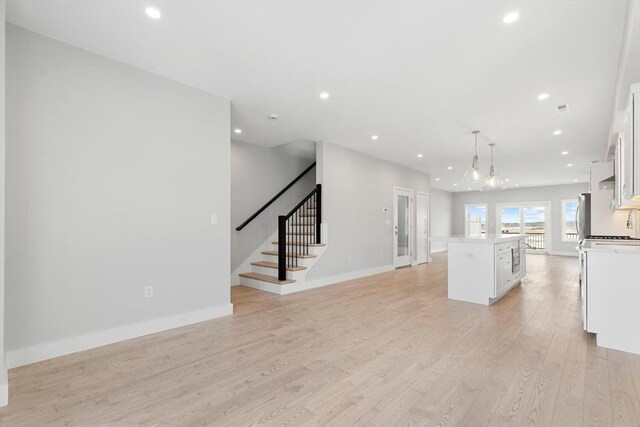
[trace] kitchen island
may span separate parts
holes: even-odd
[[[488,235],[482,238],[455,236],[447,239],[448,243],[448,298],[457,300],[487,305],[491,304],[499,299],[520,282],[526,273],[525,235]]]

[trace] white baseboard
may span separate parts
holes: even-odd
[[[7,352],[7,365],[9,369],[98,347],[126,340],[206,321],[233,314],[233,304],[229,303],[194,311],[105,330],[63,339],[56,341],[32,346]]]
[[[435,249],[432,248],[431,252],[432,254],[435,253],[447,252],[448,248],[446,247],[443,248]]]
[[[578,257],[578,252],[569,252],[555,251],[551,251],[547,253],[550,255],[559,256],[563,256]]]
[[[316,288],[340,283],[345,281],[352,280],[386,272],[394,270],[394,265],[388,265],[386,266],[377,267],[345,273],[315,280],[290,286],[286,285],[282,287],[282,295]]]

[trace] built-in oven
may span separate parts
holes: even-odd
[[[512,266],[512,274],[516,274],[516,273],[520,272],[521,266],[521,251],[519,245],[515,248],[511,248]]]

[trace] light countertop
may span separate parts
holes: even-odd
[[[465,243],[488,244],[493,245],[525,239],[527,237],[524,235],[511,235],[505,236],[493,234],[490,234],[483,238],[462,236],[462,235],[457,236],[443,237],[439,239],[434,237],[432,240],[440,240],[445,241],[449,243]]]
[[[616,242],[611,240],[607,241],[599,240],[585,240],[582,247],[586,251],[612,252],[616,253],[635,254],[640,255],[640,241],[620,241]]]

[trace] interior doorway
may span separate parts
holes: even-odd
[[[415,229],[416,241],[416,263],[419,264],[430,262],[431,231],[430,228],[430,195],[427,193],[417,192],[416,197],[416,225]]]
[[[504,236],[519,234],[527,235],[525,242],[528,252],[537,253],[548,253],[551,249],[551,206],[550,202],[526,202],[524,203],[508,203],[496,205],[497,222],[499,233]]]
[[[395,268],[411,265],[412,251],[412,245],[413,241],[412,234],[413,191],[397,187],[394,187],[394,212],[393,261]]]

